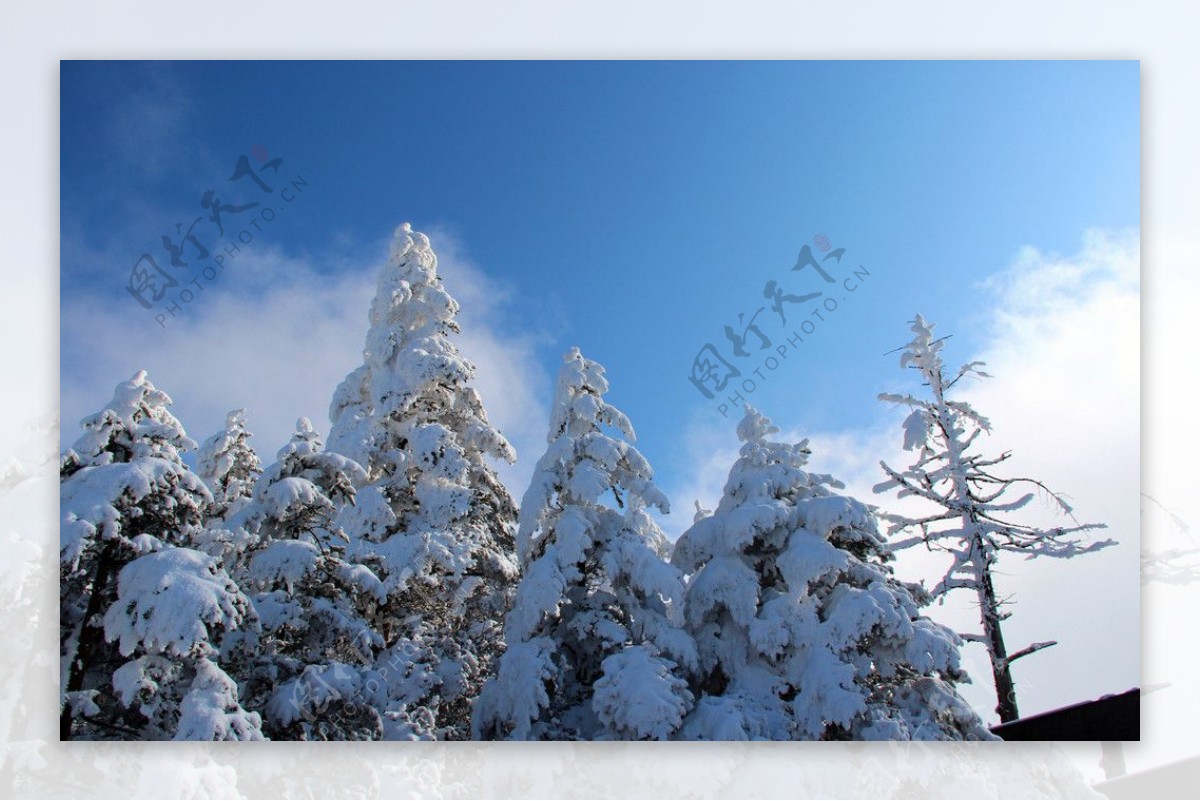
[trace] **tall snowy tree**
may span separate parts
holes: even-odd
[[[716,510],[695,522],[676,544],[674,562],[690,575],[686,598],[686,619],[700,651],[694,689],[699,697],[681,732],[684,739],[804,739],[907,740],[992,739],[982,721],[955,692],[955,684],[966,679],[959,665],[959,637],[921,615],[918,607],[928,600],[920,587],[897,582],[887,564],[891,555],[868,507],[833,491],[842,484],[805,469],[810,453],[806,440],[794,445],[769,440],[778,429],[748,405],[737,432],[743,444]]]
[[[1002,722],[1018,719],[1019,713],[1011,667],[1013,662],[1057,642],[1038,642],[1009,654],[1000,625],[1011,613],[1001,611],[1006,602],[997,592],[993,574],[1001,552],[1016,553],[1028,559],[1038,557],[1071,558],[1116,544],[1111,540],[1088,542],[1080,534],[1105,527],[1102,523],[1043,528],[1014,522],[1009,515],[1023,508],[1040,492],[1074,521],[1071,506],[1036,479],[1000,477],[992,471],[1011,457],[1010,451],[990,458],[973,450],[979,435],[991,432],[990,422],[967,403],[951,398],[951,390],[967,376],[989,377],[979,369],[983,362],[969,362],[952,374],[946,372],[941,353],[945,340],[933,338],[933,327],[918,314],[910,327],[914,338],[903,348],[900,367],[916,370],[925,388],[925,398],[907,394],[881,393],[880,399],[912,410],[903,423],[905,450],[916,451],[916,461],[902,472],[880,462],[889,479],[875,486],[876,493],[896,489],[899,497],[916,496],[934,505],[930,513],[918,516],[888,515],[891,535],[907,531],[911,535],[891,545],[898,550],[922,544],[933,550],[943,550],[951,556],[950,566],[931,594],[938,598],[956,589],[970,589],[977,597],[983,634],[962,634],[965,639],[982,643],[988,649],[998,700],[996,710]]]
[[[667,499],[653,483],[651,467],[631,443],[636,435],[626,416],[602,399],[608,387],[603,368],[573,349],[566,354],[558,381],[546,453],[542,456],[521,505],[518,549],[525,568],[505,630],[507,650],[500,660],[497,677],[486,685],[475,707],[474,735],[489,739],[666,739],[677,730],[693,699],[678,674],[678,663],[695,667],[695,645],[681,629],[683,574],[666,562],[667,540],[647,512],[648,506],[669,511]]]
[[[169,409],[170,398],[150,384],[143,370],[117,387],[112,400],[103,410],[81,421],[84,433],[61,460],[60,621],[62,633],[60,738],[249,739],[259,737],[257,717],[240,709],[236,687],[213,659],[221,636],[242,623],[246,602],[213,558],[185,547],[200,530],[203,513],[213,499],[201,480],[182,463],[180,452],[196,447]]]
[[[198,471],[213,495],[213,502],[208,516],[224,519],[234,512],[250,498],[255,484],[263,469],[257,453],[249,443],[251,435],[245,425],[244,408],[228,412],[224,429],[203,442],[198,455]]]
[[[385,719],[385,737],[469,737],[470,704],[502,648],[501,621],[509,606],[518,571],[514,554],[515,505],[488,460],[516,458],[510,445],[490,423],[472,381],[475,368],[459,354],[454,343],[458,305],[444,289],[428,238],[405,224],[398,229],[372,305],[363,365],[349,374],[336,391],[332,404],[329,448],[359,462],[369,473],[353,507],[339,521],[352,538],[354,558],[377,573],[388,596],[372,625],[385,638],[371,686]]]
[[[383,642],[367,622],[384,599],[381,583],[369,569],[346,560],[348,537],[334,522],[339,510],[355,502],[354,484],[365,480],[365,471],[349,458],[323,450],[321,438],[305,417],[300,419],[291,441],[279,451],[277,461],[263,472],[250,499],[226,524],[251,543],[240,555],[235,573],[240,587],[251,596],[261,630],[245,633],[228,651],[236,664],[247,705],[262,712],[271,739],[374,739],[382,734],[380,717],[357,696],[362,674]]]

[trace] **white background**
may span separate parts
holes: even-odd
[[[254,747],[159,744],[57,744],[56,538],[56,435],[52,427],[58,400],[58,59],[71,58],[1128,58],[1142,61],[1143,133],[1143,490],[1187,522],[1200,519],[1191,509],[1197,447],[1192,389],[1197,362],[1196,261],[1200,258],[1197,81],[1200,71],[1200,5],[1193,3],[1012,2],[805,3],[623,2],[495,2],[318,4],[309,2],[211,3],[43,3],[6,6],[0,36],[4,192],[0,196],[0,339],[4,344],[0,421],[0,792],[16,796],[145,796],[668,797],[927,796],[1080,795],[1100,777],[1097,746],[994,746],[610,744],[333,744],[272,743]],[[1168,684],[1143,703],[1143,743],[1125,746],[1132,772],[1193,756],[1200,750],[1190,723],[1196,713],[1200,583],[1180,585],[1150,583],[1143,591],[1143,685]],[[1168,514],[1147,504],[1143,517],[1144,546],[1152,551],[1189,544]]]

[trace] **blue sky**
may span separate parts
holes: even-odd
[[[516,492],[542,447],[549,396],[562,352],[575,345],[608,368],[611,401],[628,414],[677,512],[665,526],[672,535],[688,522],[694,497],[711,504],[734,452],[733,425],[686,379],[698,350],[710,342],[746,375],[762,362],[752,337],[745,362],[733,357],[722,329],[766,304],[762,288],[772,278],[788,293],[835,292],[811,270],[789,270],[818,233],[846,251],[841,262],[824,262],[836,281],[838,308],[749,398],[787,431],[823,442],[816,464],[869,496],[879,458],[895,458],[899,421],[875,396],[908,380],[889,351],[908,340],[906,323],[917,310],[952,334],[951,363],[985,354],[1002,369],[980,409],[998,420],[998,446],[1026,454],[1028,471],[1073,494],[1082,516],[1118,527],[1128,546],[1067,572],[1069,583],[1117,593],[1074,602],[1126,608],[1081,624],[1077,605],[1053,621],[1055,572],[1008,573],[1029,604],[1012,623],[1025,641],[1059,637],[1064,628],[1079,627],[1075,645],[1021,663],[1034,710],[1132,686],[1137,680],[1137,231],[1139,224],[1139,66],[1137,62],[63,62],[61,68],[61,381],[64,445],[74,441],[78,419],[102,406],[117,383],[145,366],[196,440],[217,430],[226,410],[243,406],[268,463],[300,413],[327,432],[326,404],[338,380],[359,363],[370,295],[392,231],[402,220],[431,235],[450,291],[463,305],[464,350],[480,364],[483,400],[518,448],[521,463],[504,475]],[[170,271],[159,237],[199,215],[208,188],[228,203],[259,201],[281,211],[165,328],[124,289],[132,266],[148,250]],[[282,157],[270,199],[248,181],[227,182],[242,154],[254,168]],[[766,308],[758,321],[777,347],[789,330]],[[293,203],[280,203],[277,191],[299,175],[307,185]],[[860,264],[871,273],[850,296],[840,284]],[[202,219],[203,244],[218,251],[214,225]],[[1091,455],[1100,426],[1108,442],[1103,462]],[[1123,338],[1133,344],[1132,362],[1111,356]],[[787,307],[796,323],[816,305]],[[1048,634],[1030,627],[1035,617],[1055,624]],[[1081,681],[1099,658],[1123,652]],[[172,273],[188,281],[197,263]]]
[[[540,354],[552,374],[560,351],[573,344],[609,367],[615,400],[642,431],[643,448],[661,471],[673,469],[673,442],[695,410],[716,414],[686,378],[697,350],[710,341],[731,358],[722,328],[763,305],[762,287],[771,278],[798,295],[819,290],[813,273],[789,273],[801,247],[822,232],[872,275],[799,355],[756,390],[752,400],[787,425],[856,425],[875,413],[875,393],[895,372],[881,354],[905,341],[904,322],[918,309],[970,347],[983,304],[978,281],[1004,267],[1023,245],[1072,253],[1087,227],[1137,227],[1139,166],[1138,67],[1137,62],[462,62],[204,62],[198,63],[64,62],[62,66],[62,297],[120,305],[154,338],[159,326],[123,290],[130,266],[176,222],[200,215],[199,195],[225,180],[237,159],[257,144],[312,187],[258,240],[310,258],[318,271],[360,268],[400,220],[453,232],[471,259],[509,290],[505,315],[510,324],[541,335]],[[64,318],[62,365],[66,373],[83,357]],[[785,330],[767,309],[761,329],[778,343]],[[213,292],[250,292],[231,272]]]

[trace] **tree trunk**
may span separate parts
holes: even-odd
[[[99,616],[102,610],[103,601],[114,566],[110,547],[106,547],[98,557],[95,577],[92,583],[92,589],[85,614],[81,624],[75,656],[70,666],[65,689],[66,693],[76,692],[82,689],[84,680],[91,665],[97,647],[103,643],[104,637],[101,624],[94,624],[94,620]],[[69,702],[65,698],[60,718],[60,741],[67,741],[71,739],[74,716]]]
[[[992,669],[998,702],[996,708],[1002,724],[1018,719],[1019,715],[1014,684],[1000,625],[1000,615],[990,571],[986,566],[980,571],[979,594],[982,621],[988,649],[991,657]]]

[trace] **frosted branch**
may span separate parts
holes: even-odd
[[[1007,657],[1006,662],[1010,664],[1018,659],[1029,655],[1038,651],[1058,644],[1057,641],[1044,641],[1035,643]]]

